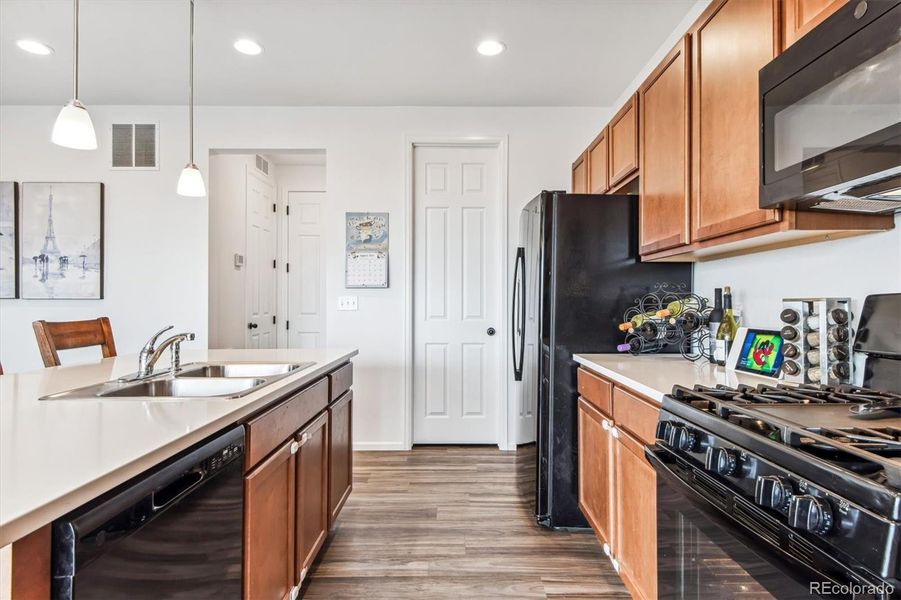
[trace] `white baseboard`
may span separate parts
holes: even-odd
[[[354,442],[353,443],[353,451],[406,451],[411,449],[402,442]]]

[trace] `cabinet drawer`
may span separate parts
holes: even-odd
[[[273,451],[286,440],[291,437],[306,423],[327,407],[329,383],[326,377],[312,385],[289,397],[259,416],[246,423],[246,445],[245,468],[249,469]]]
[[[350,389],[353,384],[353,367],[352,363],[348,363],[343,366],[328,374],[329,386],[329,402],[336,400],[342,396],[346,391]]]
[[[593,373],[583,368],[579,368],[577,377],[578,385],[578,391],[581,396],[608,417],[613,415],[612,402],[613,385],[608,381]]]
[[[642,442],[646,444],[654,443],[656,436],[656,428],[659,412],[659,407],[617,386],[613,391],[613,416],[617,426],[626,430],[635,436]]]

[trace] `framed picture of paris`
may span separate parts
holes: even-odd
[[[18,188],[16,182],[0,182],[0,299],[17,298],[17,281],[16,273],[17,241],[16,230],[17,222]]]
[[[40,183],[26,182],[21,185],[19,209],[19,285],[20,299],[103,299],[103,183]]]

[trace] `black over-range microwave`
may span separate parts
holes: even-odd
[[[763,68],[759,73],[761,170],[760,175],[760,208],[788,207],[847,212],[879,213],[901,211],[901,0],[852,0]]]

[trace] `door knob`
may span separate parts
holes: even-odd
[[[247,325],[248,329],[254,329],[258,328],[258,324],[257,323],[249,322]]]
[[[495,335],[496,331],[495,328],[491,327],[489,327],[486,333],[490,336],[491,336]]]

